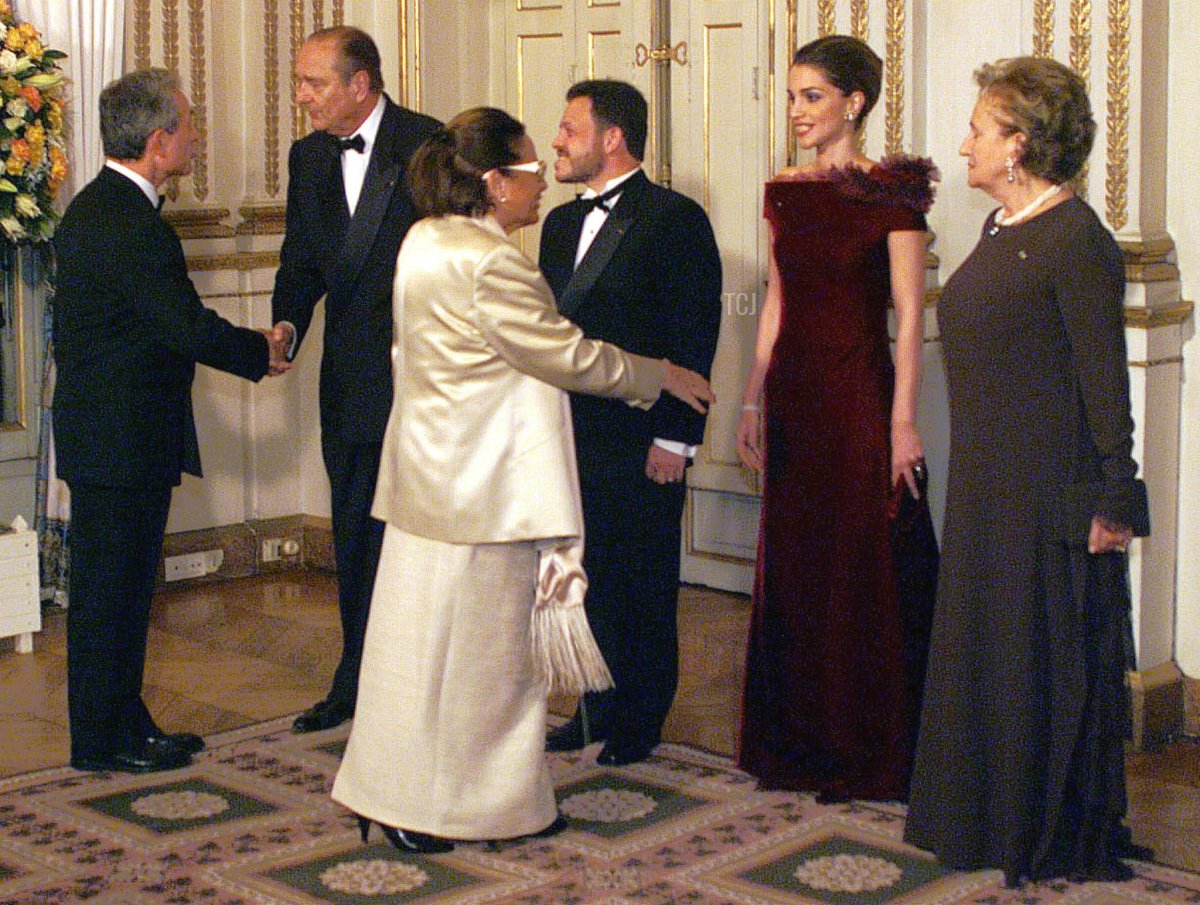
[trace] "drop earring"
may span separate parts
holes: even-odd
[[[1015,182],[1015,165],[1011,156],[1006,158],[1005,162],[1006,178],[1008,183],[1012,183]]]
[[[845,114],[845,120],[848,122],[852,122],[856,119],[856,114],[851,110],[847,110]]]

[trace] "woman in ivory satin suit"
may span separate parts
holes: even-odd
[[[394,404],[387,430],[373,514],[387,526],[367,631],[356,718],[332,797],[356,813],[364,838],[375,821],[395,847],[411,851],[448,852],[454,840],[504,839],[562,829],[544,756],[547,685],[531,654],[530,623],[538,586],[550,571],[582,580],[582,522],[567,390],[616,397],[648,408],[664,389],[700,409],[712,398],[706,381],[689,371],[591,340],[557,312],[552,294],[535,266],[506,235],[537,220],[544,170],[522,125],[500,109],[476,108],[460,114],[415,153],[409,173],[413,198],[428,217],[413,226],[400,249],[394,285]]]

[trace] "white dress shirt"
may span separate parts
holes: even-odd
[[[364,148],[361,153],[350,150],[341,152],[341,164],[345,194],[350,214],[354,214],[363,186],[385,107],[385,98],[381,94],[373,110],[359,128],[347,138],[359,135],[364,139]]]

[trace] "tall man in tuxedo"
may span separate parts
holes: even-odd
[[[370,36],[355,27],[335,27],[316,31],[304,43],[296,59],[296,103],[307,110],[314,132],[291,146],[285,234],[273,293],[273,316],[293,353],[308,331],[316,302],[325,297],[325,327],[319,398],[322,452],[331,488],[331,509],[342,634],[342,654],[327,697],[299,716],[292,727],[297,733],[333,728],[353,715],[366,622],[384,527],[370,516],[384,433],[391,406],[392,284],[399,245],[417,215],[405,185],[407,163],[418,145],[441,126],[436,120],[399,107],[384,94],[379,52]]]
[[[540,265],[563,311],[591,338],[606,340],[635,353],[670,360],[707,376],[714,356],[720,320],[721,266],[712,227],[703,209],[687,197],[651,183],[641,168],[647,131],[647,103],[635,87],[621,82],[600,79],[572,85],[555,141],[557,180],[587,186],[583,196],[550,212],[541,234]],[[585,606],[591,628],[615,678],[614,690],[588,695],[571,721],[548,737],[549,750],[570,750],[594,740],[607,739],[598,762],[616,766],[643,760],[658,741],[675,693],[679,668],[676,618],[685,468],[703,437],[704,417],[675,399],[662,398],[647,412],[610,400],[571,394],[585,525],[585,566],[590,582]]]
[[[106,165],[69,205],[55,236],[57,266],[54,328],[57,380],[53,403],[57,465],[71,492],[71,597],[67,634],[71,764],[78,769],[148,772],[186,766],[204,743],[195,733],[166,734],[156,725],[141,697],[151,600],[173,488],[183,472],[202,474],[190,396],[196,361],[252,380],[287,369],[283,345],[268,343],[265,332],[236,327],[204,307],[190,279],[179,237],[158,213],[158,189],[169,176],[189,173],[198,135],[191,122],[189,102],[165,69],[129,73],[104,89],[99,104]]]

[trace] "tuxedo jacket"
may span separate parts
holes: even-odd
[[[584,220],[591,206],[577,200],[554,209],[547,217],[542,231],[539,264],[557,298],[559,310],[582,328],[586,336],[616,344],[627,351],[654,358],[664,358],[708,376],[715,352],[721,315],[721,264],[713,231],[704,210],[688,197],[652,183],[641,170],[628,179],[619,199],[576,271],[574,261]],[[654,437],[697,446],[703,439],[705,417],[675,398],[665,395],[646,412],[611,400],[572,394],[571,400],[582,468],[587,460],[582,450],[621,454],[644,461]]]
[[[297,346],[308,330],[316,303],[325,296],[325,330],[320,386],[321,430],[350,442],[381,441],[391,406],[391,296],[396,257],[401,242],[417,215],[406,186],[406,168],[415,148],[441,125],[434,119],[402,108],[386,98],[384,113],[353,219],[346,202],[337,138],[319,130],[294,143],[290,151],[285,233],[273,295],[273,321],[290,321],[297,329]]]
[[[107,167],[70,202],[54,237],[57,265],[53,320],[56,378],[53,411],[57,471],[66,481],[124,488],[163,488],[179,484],[181,471],[200,476],[201,468],[191,402],[191,389],[196,361],[256,381],[268,372],[268,344],[260,332],[231,324],[203,305],[188,275],[182,243],[140,188],[125,176]]]
[[[659,397],[664,363],[623,352],[611,345],[586,339],[580,329],[555,311],[553,296],[535,264],[510,241],[494,218],[450,216],[423,219],[412,228],[401,249],[395,279],[395,403],[385,439],[373,515],[410,533],[450,543],[495,543],[581,536],[582,524],[569,408],[564,389],[614,397],[614,405],[650,407]]]

